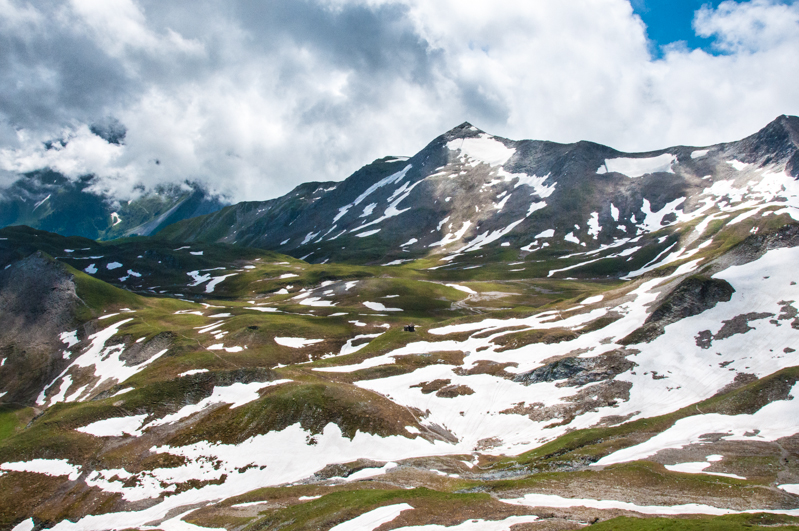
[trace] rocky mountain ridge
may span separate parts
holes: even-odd
[[[551,256],[612,246],[622,252],[634,247],[620,243],[642,237],[647,245],[647,234],[698,218],[732,192],[730,207],[741,207],[750,196],[762,204],[779,204],[782,192],[797,193],[791,183],[799,173],[799,117],[781,116],[757,133],[740,141],[700,148],[679,146],[653,152],[629,154],[586,141],[568,145],[539,141],[513,141],[489,135],[465,123],[439,137],[410,159],[386,157],[366,166],[341,183],[306,183],[284,197],[265,202],[241,203],[200,218],[184,221],[163,230],[161,236],[176,241],[217,241],[276,250],[317,263],[327,260],[384,263],[441,254],[449,260],[467,261],[482,249],[500,250],[506,246],[523,254],[540,250]],[[783,171],[790,181],[769,184],[768,175]]]

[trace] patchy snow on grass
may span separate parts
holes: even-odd
[[[304,306],[321,307],[333,307],[337,304],[331,301],[322,299],[321,297],[308,297],[301,300],[299,304]]]
[[[270,503],[266,500],[262,500],[264,501],[258,501],[241,503],[232,505],[229,507],[234,508],[242,508],[255,506],[260,505],[264,505]],[[301,500],[302,498],[303,497],[298,498]]]
[[[450,287],[463,292],[470,294],[477,294],[477,292],[472,289],[468,287],[456,284],[445,284],[445,286]]]
[[[596,303],[601,301],[605,298],[604,297],[603,295],[599,295],[595,296],[589,297],[583,300],[580,304],[587,305]]]
[[[690,462],[680,463],[673,465],[665,465],[665,469],[675,472],[695,474],[703,474],[734,478],[735,479],[745,480],[747,478],[732,474],[706,471],[706,469],[712,466],[714,463],[722,460],[724,456],[718,455],[708,455],[705,462]]]
[[[123,267],[123,264],[120,263],[115,261],[116,262],[111,262],[106,265],[107,269],[110,270],[119,269],[117,268]]]
[[[549,238],[554,237],[555,233],[554,229],[547,229],[535,236],[535,239],[542,238]]]
[[[200,274],[200,271],[191,271],[186,274],[193,279],[193,283],[189,284],[188,287],[194,287],[199,285],[211,279],[211,273],[204,274]]]
[[[288,379],[282,379],[268,382],[235,383],[229,386],[215,386],[211,394],[197,403],[185,406],[175,413],[167,415],[146,425],[142,429],[174,423],[212,406],[229,403],[230,409],[235,409],[260,398],[259,390],[293,381]]]
[[[695,514],[718,515],[732,514],[736,512],[730,509],[724,509],[702,504],[689,504],[669,506],[645,506],[632,503],[610,500],[602,500],[571,498],[566,498],[556,495],[531,493],[517,499],[502,499],[501,502],[517,505],[522,505],[532,507],[551,507],[556,508],[583,507],[604,510],[617,509],[653,515],[672,515]]]
[[[137,436],[141,435],[139,428],[148,414],[129,416],[104,419],[76,429],[77,431],[99,437],[121,437],[126,434],[133,436]]]
[[[36,473],[51,476],[67,476],[70,481],[74,481],[78,479],[81,474],[81,466],[73,465],[64,459],[32,459],[32,460],[20,462],[8,462],[0,464],[0,470],[20,472]]]
[[[256,311],[264,313],[273,313],[278,312],[278,309],[273,307],[246,307],[243,309]]]
[[[375,230],[366,231],[362,233],[359,233],[355,235],[356,237],[361,238],[367,237],[378,233],[382,230],[380,229],[373,229]]]
[[[303,348],[309,345],[325,341],[322,339],[308,339],[296,337],[274,337],[274,341],[280,345],[292,348]]]
[[[602,458],[592,466],[601,466],[644,459],[653,455],[661,450],[672,448],[682,448],[691,444],[703,443],[703,435],[710,433],[722,434],[721,439],[728,441],[771,441],[796,434],[799,430],[795,423],[785,422],[785,419],[799,418],[799,403],[794,399],[771,402],[753,414],[732,415],[714,414],[697,415],[678,420],[672,427],[641,444],[620,450]],[[793,394],[799,393],[799,384],[795,384],[792,389]]]
[[[244,348],[239,346],[228,347],[224,347],[224,344],[220,343],[221,344],[215,344],[208,347],[207,346],[207,350],[213,351],[214,350],[225,350],[226,352],[233,353],[240,352],[244,350]]]
[[[212,278],[206,285],[205,293],[213,293],[216,286],[227,278],[238,275],[236,273],[232,273],[230,274],[224,275]]]
[[[514,526],[522,524],[535,522],[540,518],[535,515],[526,515],[524,516],[514,516],[501,520],[470,519],[458,524],[451,526],[445,526],[436,524],[432,524],[413,526],[405,526],[397,528],[393,531],[511,531]]]
[[[338,355],[340,356],[350,354],[358,351],[367,346],[370,342],[364,342],[358,345],[353,345],[356,341],[360,341],[366,339],[372,339],[380,336],[383,333],[379,333],[375,334],[365,334],[357,335],[349,340],[342,346]]]
[[[382,304],[383,303],[365,301],[365,302],[361,303],[368,308],[374,311],[378,311],[401,312],[405,310],[398,308],[389,308]]]
[[[660,172],[673,173],[672,165],[677,162],[676,156],[668,153],[656,157],[640,158],[623,158],[606,159],[603,165],[597,170],[597,174],[614,173],[612,172],[620,173],[629,177],[634,178],[641,177],[645,175]]]
[[[124,471],[114,470],[104,471],[108,477],[93,473],[92,484],[109,492],[122,492],[126,500],[154,498],[163,492],[170,492],[170,487],[163,489],[160,482],[171,485],[171,491],[175,491],[174,484],[191,480],[204,481],[222,480],[217,484],[211,484],[171,495],[143,510],[86,516],[75,522],[63,520],[51,528],[57,531],[94,531],[135,528],[163,518],[176,509],[240,495],[262,487],[280,485],[305,478],[329,464],[350,462],[361,457],[383,462],[424,456],[443,452],[453,453],[452,445],[439,441],[432,443],[421,438],[410,439],[403,436],[382,437],[358,431],[351,440],[333,423],[326,424],[321,433],[312,435],[316,445],[306,444],[310,434],[297,423],[282,430],[255,436],[237,445],[217,444],[204,442],[178,447],[162,446],[152,448],[153,452],[186,457],[187,463],[178,467],[144,471],[136,475],[140,483],[137,487],[124,487],[121,481],[111,482],[113,476]],[[285,459],[289,453],[293,459]]]
[[[385,506],[374,509],[353,519],[334,526],[330,531],[372,531],[378,527],[395,519],[404,511],[414,509],[412,506],[406,503]]]
[[[83,269],[85,272],[92,275],[96,274],[98,270],[95,263],[93,263]]]
[[[226,531],[226,528],[208,528],[189,523],[184,521],[183,517],[195,511],[195,508],[171,518],[163,521],[152,529],[159,529],[163,531]]]
[[[196,256],[202,256],[204,253],[204,251],[190,251],[190,254]]]
[[[67,378],[71,385],[71,376],[67,373],[74,368],[92,368],[95,376],[94,382],[90,385],[89,390],[95,389],[109,381],[123,382],[151,364],[167,352],[167,349],[162,350],[147,360],[137,365],[129,365],[120,357],[126,348],[124,344],[105,346],[106,341],[116,334],[121,326],[133,320],[131,317],[117,322],[87,338],[91,343],[87,349],[81,354],[50,384],[42,391],[37,400],[38,405],[45,405],[45,394],[50,387],[60,380],[62,384],[57,397],[63,397],[68,389]]]
[[[285,279],[299,277],[299,275],[297,274],[291,273],[287,273],[279,276],[279,279]]]
[[[209,372],[209,370],[207,369],[193,369],[179,374],[178,377],[182,377]]]

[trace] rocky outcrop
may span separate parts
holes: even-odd
[[[664,329],[667,325],[688,317],[699,314],[713,307],[719,302],[725,302],[730,300],[735,290],[729,283],[723,280],[700,276],[693,276],[684,280],[673,290],[666,297],[647,319],[643,325],[618,342],[620,344],[627,345],[639,343],[648,343],[664,333]]]
[[[567,357],[552,362],[528,372],[516,376],[513,380],[528,385],[543,382],[550,382],[564,380],[564,385],[573,386],[580,386],[594,382],[611,379],[617,375],[632,368],[636,365],[626,358],[623,351],[615,351],[602,356],[585,358],[577,357]]]
[[[76,310],[83,304],[77,294],[73,278],[64,265],[57,262],[44,253],[38,252],[12,264],[0,273],[0,330],[4,331],[0,337],[0,355],[4,360],[4,370],[0,374],[0,392],[5,392],[2,401],[27,404],[33,401],[41,388],[52,380],[68,363],[65,355],[68,345],[59,338],[60,333],[77,330]]]

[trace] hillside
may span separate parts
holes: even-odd
[[[499,139],[463,124],[407,160],[381,159],[340,183],[311,183],[270,202],[240,204],[169,226],[158,235],[101,242],[23,227],[0,228],[0,493],[0,529],[324,530],[431,529],[441,530],[704,529],[799,528],[799,272],[797,117],[781,117],[753,136],[728,144],[626,155],[588,142],[571,145]]]

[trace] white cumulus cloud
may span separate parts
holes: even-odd
[[[651,56],[645,27],[627,0],[323,0],[264,2],[201,0],[190,2],[157,2],[153,0],[56,0],[45,4],[16,0],[0,0],[0,98],[0,168],[5,185],[21,172],[47,166],[73,177],[90,172],[100,177],[100,187],[123,197],[137,186],[188,180],[202,181],[238,200],[271,198],[309,180],[341,180],[362,165],[385,155],[412,155],[436,136],[466,120],[495,135],[571,142],[587,139],[628,151],[650,150],[677,144],[703,145],[737,139],[754,132],[780,114],[799,114],[799,5],[772,0],[731,1],[698,10],[693,26],[698,35],[714,39],[708,51],[669,46],[658,59]],[[111,116],[128,129],[121,145],[107,143],[90,132],[90,125]],[[65,139],[64,146],[46,149],[45,141]]]

